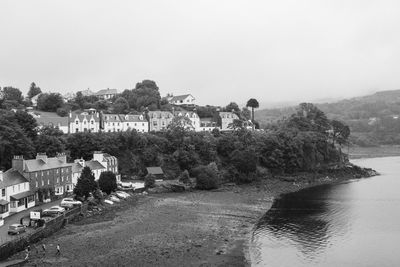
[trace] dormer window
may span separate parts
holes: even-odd
[[[75,122],[78,126],[79,122],[77,119]]]

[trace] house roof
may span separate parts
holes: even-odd
[[[120,116],[117,114],[105,114],[103,115],[104,121],[109,122],[121,122]]]
[[[190,96],[192,96],[193,99],[194,97],[190,94],[187,94],[183,95],[173,96],[170,101],[171,102],[173,102],[183,100]]]
[[[9,202],[3,199],[0,199],[0,205],[5,205],[9,203]]]
[[[113,94],[117,94],[117,92],[118,94],[117,89],[103,89],[99,91],[94,94],[98,96],[102,95]]]
[[[85,161],[85,166],[89,167],[92,170],[106,169],[101,163],[96,160],[91,160],[89,161]],[[83,166],[78,162],[76,162],[72,164],[72,172],[75,173],[81,173],[83,168]]]
[[[147,122],[146,118],[144,117],[146,116],[140,115],[136,115],[129,114],[125,115],[120,115],[121,121],[128,122]],[[143,119],[140,119],[141,118]]]
[[[47,163],[42,159],[37,159],[25,160],[24,162],[25,166],[25,170],[28,172],[33,172],[35,171],[48,170],[63,167],[69,167],[73,165],[69,163],[64,163],[64,162],[55,157],[53,158],[47,158]]]
[[[10,198],[12,198],[16,200],[17,200],[30,196],[34,195],[35,193],[31,191],[27,191],[13,195],[10,196]]]
[[[55,126],[53,127],[60,126],[68,126],[68,117],[37,117],[39,118],[35,118],[38,124],[44,126]]]
[[[196,112],[190,111],[181,111],[177,110],[179,111],[174,111],[174,114],[175,116],[179,116],[180,113],[183,117],[184,116],[189,115],[189,118],[198,118],[198,114]]]
[[[162,168],[160,167],[148,167],[146,168],[149,175],[150,174],[157,175],[161,174],[164,174]]]
[[[92,161],[87,161],[85,162],[86,166],[87,166],[92,170],[107,169],[96,160],[90,160]]]
[[[100,121],[100,119],[97,115],[91,114],[79,114],[73,113],[75,114],[71,114],[71,121],[69,122],[74,123],[77,117],[79,121],[83,121],[85,118],[88,122],[89,121],[92,119],[96,122]]]
[[[173,114],[171,112],[167,111],[162,111],[156,110],[158,111],[149,111],[149,117],[152,118],[171,118],[171,119],[173,118]]]
[[[23,175],[16,170],[12,169],[10,169],[3,173],[3,181],[0,181],[0,188],[4,188],[6,187],[15,185],[27,182],[29,182]]]

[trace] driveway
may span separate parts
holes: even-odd
[[[11,215],[4,219],[4,225],[0,227],[0,245],[14,238],[18,237],[18,235],[8,235],[7,230],[8,232],[8,227],[12,224],[16,223],[20,223],[20,219],[25,216],[29,215],[31,210],[40,209],[44,209],[42,210],[49,208],[53,206],[60,205],[62,199],[60,199],[55,201],[47,203],[37,206],[31,208]],[[26,229],[28,233],[29,232],[33,231],[33,229],[29,227]]]

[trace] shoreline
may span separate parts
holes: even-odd
[[[288,177],[277,177],[260,182],[247,185],[239,185],[227,184],[217,190],[207,191],[191,191],[180,193],[171,193],[151,194],[147,196],[138,196],[124,202],[117,207],[108,209],[104,213],[90,217],[69,225],[60,231],[34,245],[38,247],[44,242],[50,250],[59,242],[62,249],[62,257],[56,257],[52,254],[45,257],[33,257],[23,266],[34,266],[35,264],[43,266],[75,266],[94,265],[109,266],[114,265],[127,266],[131,265],[154,266],[250,266],[250,242],[255,223],[271,208],[274,200],[284,194],[324,184],[335,184],[351,180],[356,177],[327,177],[323,175],[311,183],[308,175],[300,175],[289,181]],[[23,252],[15,255],[10,259],[23,259]]]

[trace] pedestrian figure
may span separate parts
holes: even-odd
[[[56,248],[57,250],[56,255],[59,256],[60,254],[60,246],[58,243]]]
[[[42,245],[43,254],[45,255],[46,251],[46,247],[44,243]]]
[[[24,260],[27,260],[29,256],[29,250],[27,247],[25,250],[25,256]]]

